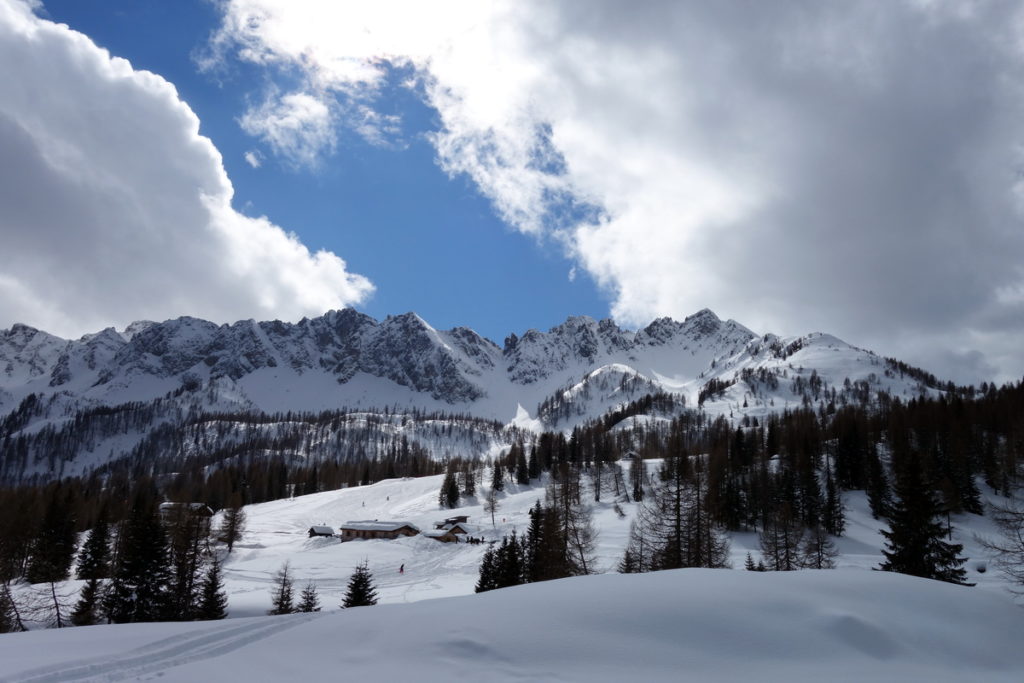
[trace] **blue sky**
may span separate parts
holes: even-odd
[[[224,323],[246,318],[295,320],[349,304],[378,318],[414,310],[439,329],[466,324],[498,342],[508,333],[550,327],[573,315],[608,316],[634,330],[659,316],[682,318],[705,307],[758,331],[788,336],[821,331],[964,383],[1024,376],[1024,151],[1024,6],[1013,2],[976,3],[863,0],[849,3],[668,0],[490,0],[336,2],[332,0],[0,0],[0,231],[5,257],[0,274],[0,328],[19,321],[68,337],[136,321],[190,315]]]
[[[235,208],[250,215],[265,215],[285,229],[295,232],[310,249],[327,249],[344,257],[350,270],[368,277],[377,288],[372,297],[355,307],[379,319],[387,315],[414,311],[439,328],[467,325],[500,343],[506,334],[532,328],[547,329],[573,314],[607,318],[609,305],[585,270],[570,282],[571,263],[557,245],[539,246],[534,238],[515,233],[496,216],[490,204],[465,177],[450,178],[435,164],[435,151],[423,135],[437,126],[436,114],[409,91],[394,87],[380,107],[402,114],[402,148],[375,147],[356,135],[346,135],[338,150],[315,169],[293,168],[268,154],[260,168],[252,169],[242,155],[262,146],[241,130],[237,120],[263,78],[253,67],[239,62],[222,74],[200,74],[193,57],[217,26],[218,12],[207,0],[52,0],[45,3],[45,15],[83,33],[116,56],[127,58],[135,68],[152,71],[172,82],[201,120],[201,133],[210,138],[223,155],[225,167],[235,188]]]

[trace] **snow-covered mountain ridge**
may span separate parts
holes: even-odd
[[[498,452],[527,430],[567,430],[651,395],[660,397],[641,410],[632,407],[622,427],[656,423],[690,408],[739,420],[795,407],[871,403],[882,392],[905,398],[942,390],[933,378],[822,333],[787,338],[756,334],[733,320],[723,321],[706,308],[680,322],[662,317],[637,332],[622,329],[613,322],[576,316],[549,330],[509,335],[502,347],[464,327],[438,331],[413,312],[379,321],[350,308],[296,323],[243,321],[224,326],[188,317],[158,323],[138,321],[122,332],[111,328],[70,341],[20,324],[0,334],[0,477],[21,477],[33,473],[49,477],[80,472],[132,453],[194,453],[205,448],[287,435],[303,446],[293,455],[318,458],[342,448],[367,455],[408,442],[440,457],[475,456]],[[222,420],[219,415],[318,414],[325,411],[350,415],[333,421],[329,440],[313,422]],[[145,441],[165,426],[177,429],[173,440]],[[351,415],[379,415],[366,425]],[[432,415],[430,425],[419,421],[424,414]]]
[[[728,398],[742,408],[743,398],[788,401],[801,392],[779,392],[765,385],[815,372],[827,386],[867,380],[872,389],[912,395],[922,390],[916,378],[883,378],[889,366],[882,358],[823,333],[790,338],[759,336],[734,321],[722,321],[706,308],[680,322],[663,317],[636,332],[621,329],[613,321],[574,317],[546,332],[535,330],[507,336],[503,348],[463,326],[440,332],[413,312],[379,321],[349,308],[295,323],[243,321],[224,326],[188,317],[158,323],[136,322],[122,333],[111,328],[70,341],[21,324],[0,333],[0,416],[11,412],[27,395],[71,397],[92,404],[110,405],[126,401],[151,400],[182,387],[192,391],[211,383],[230,388],[236,402],[267,411],[398,405],[449,409],[500,420],[512,420],[520,404],[533,414],[539,402],[611,372],[642,378],[646,386],[683,396],[694,405],[703,393],[712,404]],[[739,390],[719,385],[743,382]]]

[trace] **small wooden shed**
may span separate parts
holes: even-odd
[[[465,515],[460,515],[447,518],[443,521],[435,523],[435,528],[440,530],[452,528],[453,525],[460,524],[464,524],[468,522],[469,516]]]
[[[308,529],[308,535],[310,538],[317,537],[334,537],[334,531],[332,527],[320,525],[314,525]]]
[[[449,529],[436,529],[421,532],[423,536],[445,543],[459,543],[459,537]]]

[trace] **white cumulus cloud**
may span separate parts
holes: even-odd
[[[260,106],[247,110],[240,120],[240,124],[244,131],[263,140],[278,155],[283,157],[296,166],[317,167],[323,155],[333,152],[336,143],[334,116],[328,103],[307,93],[294,92],[282,95],[271,94]]]
[[[340,257],[325,251],[313,253],[294,236],[266,219],[244,216],[231,207],[233,191],[218,151],[199,131],[199,121],[170,83],[100,49],[84,35],[34,15],[32,4],[15,0],[0,0],[0,234],[4,246],[0,279],[0,326],[20,321],[68,336],[138,319],[161,319],[189,314],[223,322],[247,317],[292,319],[359,302],[374,290],[367,278],[349,272]]]
[[[263,160],[263,155],[257,150],[247,150],[243,156],[244,160],[254,169],[258,169],[262,166]]]
[[[433,137],[442,169],[471,178],[508,224],[563,248],[608,291],[616,318],[638,325],[658,315],[683,316],[707,305],[756,329],[793,333],[820,328],[959,380],[1021,377],[1024,355],[1016,341],[1024,330],[1023,304],[1002,294],[1020,287],[1024,234],[1021,228],[1024,115],[1021,7],[1016,2],[948,3],[870,0],[836,3],[790,0],[770,3],[595,0],[587,3],[553,0],[429,3],[414,0],[348,4],[316,0],[224,0],[222,26],[212,44],[216,55],[301,73],[309,97],[369,105],[392,67],[409,69],[441,122]]]

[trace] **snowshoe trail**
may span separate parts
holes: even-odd
[[[19,672],[0,680],[4,682],[41,683],[72,681],[118,681],[162,671],[185,664],[220,656],[320,617],[321,613],[281,616],[271,619],[255,619],[250,623],[222,630],[204,629],[163,639],[120,655],[79,660],[58,665]]]

